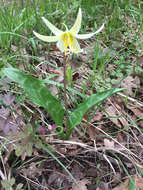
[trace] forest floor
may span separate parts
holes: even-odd
[[[143,190],[143,21],[143,2],[140,0],[113,1],[115,0],[105,1],[98,0],[86,1],[82,0],[74,1],[60,0],[56,1],[44,0],[20,0],[6,1],[1,0],[0,5],[0,84],[0,144],[0,176],[1,180],[0,187],[1,190],[99,190]],[[64,30],[64,22],[69,28],[74,24],[79,8],[82,10],[82,25],[80,33],[83,34],[96,31],[105,22],[104,29],[98,34],[87,40],[78,40],[83,52],[79,54],[67,55],[68,59],[67,63],[71,65],[71,69],[67,75],[67,82],[70,87],[67,91],[67,99],[69,114],[80,104],[84,101],[84,97],[89,97],[96,93],[100,98],[100,93],[116,87],[124,89],[94,105],[89,111],[85,113],[81,122],[72,131],[68,139],[62,138],[61,131],[66,135],[68,125],[58,126],[50,114],[51,110],[47,111],[41,104],[34,104],[40,99],[32,101],[29,94],[37,93],[39,97],[43,97],[38,91],[39,85],[33,89],[28,89],[30,85],[25,83],[22,78],[11,80],[11,78],[17,77],[5,75],[4,69],[9,68],[17,69],[33,77],[35,81],[46,80],[45,88],[50,89],[51,94],[61,101],[64,105],[64,91],[63,87],[64,77],[63,69],[64,65],[64,54],[60,52],[55,43],[49,43],[43,42],[34,36],[33,30],[41,34],[51,36],[53,35],[43,22],[41,18],[43,16],[60,29]]]

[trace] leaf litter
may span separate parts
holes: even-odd
[[[74,131],[70,140],[75,143],[67,144],[62,141],[55,143],[59,135],[53,135],[54,130],[50,132],[48,125],[54,125],[50,117],[41,108],[39,115],[38,108],[28,103],[27,98],[25,101],[26,107],[21,106],[17,108],[15,99],[16,93],[12,94],[7,92],[10,91],[11,80],[5,78],[1,80],[2,90],[7,93],[1,98],[2,104],[0,110],[0,119],[1,137],[7,137],[10,133],[15,134],[8,143],[15,141],[13,145],[13,149],[9,151],[10,153],[6,158],[5,164],[11,165],[10,160],[17,160],[23,163],[23,166],[19,166],[17,162],[13,161],[17,169],[13,169],[13,174],[18,181],[19,176],[23,175],[28,178],[21,177],[27,190],[27,180],[33,180],[29,183],[32,189],[44,189],[40,185],[44,185],[48,189],[57,189],[61,186],[65,190],[98,190],[111,189],[113,190],[130,189],[130,178],[126,177],[130,175],[138,189],[143,189],[142,173],[143,163],[142,139],[143,137],[141,130],[143,126],[143,108],[138,106],[129,100],[130,97],[138,101],[142,101],[142,78],[131,73],[120,85],[128,90],[124,91],[125,98],[121,97],[117,95],[105,102],[99,112],[98,107],[93,108],[92,119],[89,112],[79,128]],[[83,55],[79,57],[71,57],[71,63],[75,72],[74,83],[74,88],[81,92],[85,91],[86,95],[90,95],[90,88],[95,92],[97,91],[96,87],[92,88],[92,84],[90,80],[86,84],[86,80],[94,75],[93,71],[89,63],[93,63],[92,56],[93,49],[89,43],[89,50],[85,51]],[[37,63],[37,74],[34,73],[37,77],[44,78],[53,74],[58,74],[60,75],[52,79],[56,82],[62,83],[63,79],[62,69],[63,57],[53,44],[51,47],[50,52],[46,51],[46,55],[42,56],[42,49],[39,43],[39,57],[42,61]],[[71,172],[79,184],[75,185],[65,172],[52,157],[45,155],[44,151],[38,148],[37,142],[33,140],[32,131],[30,131],[31,125],[35,127],[37,123],[33,122],[34,117],[36,121],[41,120],[38,135],[50,135],[47,137],[41,137],[40,140],[49,144],[48,147],[61,161]],[[116,50],[122,48],[128,40],[127,36],[121,44],[114,43],[114,50],[110,50],[108,47],[103,47],[103,54],[99,55],[99,60],[104,57],[111,51],[111,57],[116,55]],[[109,64],[105,69],[107,72],[117,69],[115,65]],[[51,86],[53,94],[59,95],[58,87]],[[20,53],[24,54],[28,54],[27,49],[23,48]],[[137,28],[128,17],[128,22],[131,26]],[[17,47],[12,45],[13,52],[18,52]],[[45,63],[46,60],[56,66],[56,68]],[[139,63],[142,68],[142,54],[139,58]],[[23,63],[19,62],[19,67],[24,71]],[[69,105],[72,109],[74,105],[73,101],[69,101]],[[19,112],[19,108],[22,118],[18,123]],[[119,159],[126,165],[124,167],[120,164]],[[135,35],[133,32],[130,37],[134,39]],[[31,64],[31,59],[24,60]],[[32,184],[34,180],[38,183],[36,185]],[[128,170],[129,174],[127,175],[125,168]],[[117,75],[116,82],[120,79]],[[78,97],[78,103],[82,100]],[[28,110],[34,110],[33,113]],[[102,46],[106,45],[101,42]],[[99,63],[98,68],[101,68]],[[11,111],[13,110],[15,114]]]
[[[101,190],[114,187],[116,187],[112,189],[120,189],[120,185],[118,185],[123,177],[125,177],[125,173],[122,169],[118,161],[114,156],[112,158],[111,154],[115,152],[119,155],[120,159],[124,160],[124,157],[127,156],[124,162],[127,166],[129,171],[131,171],[133,166],[130,162],[130,156],[133,160],[132,154],[134,154],[136,145],[131,151],[131,154],[127,152],[125,148],[126,144],[135,145],[136,141],[130,137],[133,132],[134,131],[130,131],[130,136],[127,136],[128,127],[132,124],[128,118],[129,114],[132,118],[134,114],[136,119],[142,117],[142,108],[139,108],[134,105],[127,104],[123,101],[123,97],[113,97],[104,103],[104,109],[99,111],[97,107],[94,108],[96,111],[92,118],[87,114],[87,118],[85,115],[85,120],[82,124],[81,128],[73,132],[71,140],[74,142],[79,142],[79,144],[72,145],[67,145],[62,143],[54,143],[56,136],[50,139],[49,137],[41,138],[44,141],[52,144],[52,150],[57,156],[60,155],[63,163],[68,166],[68,168],[77,181],[78,185],[74,184],[65,173],[51,157],[49,161],[44,161],[46,165],[33,166],[33,162],[23,169],[20,169],[20,173],[26,177],[32,180],[36,178],[42,178],[41,183],[45,184],[49,188],[58,188],[58,186],[62,185],[63,189],[67,189],[76,190],[80,189],[84,190],[95,189],[95,188]],[[15,149],[16,156],[21,156],[22,161],[27,161],[32,157],[34,153],[33,149],[35,145],[31,135],[29,132],[26,134],[31,136],[20,136],[19,132],[14,138],[24,137],[23,141],[15,143],[16,147],[12,149]],[[15,96],[9,93],[7,93],[2,99],[3,103],[16,109],[13,105],[15,102]],[[0,111],[3,116],[9,122],[11,121],[7,119],[11,114],[11,110],[7,107],[2,107]],[[45,123],[42,124],[38,134],[51,134],[47,131],[52,128],[46,127]],[[132,84],[135,82],[128,82],[128,87],[132,90],[128,95],[132,96],[133,89],[138,86]],[[139,165],[141,160],[143,155],[140,155],[139,158],[135,158]],[[57,73],[57,70],[52,69],[51,75]],[[113,173],[112,166],[117,177],[120,173],[120,177],[115,178],[115,174],[111,174]],[[108,134],[115,132],[114,137],[108,136]],[[25,147],[27,140],[29,141],[29,147]],[[37,155],[42,155],[37,148]],[[100,180],[97,184],[93,179]],[[84,143],[86,147],[80,145],[80,143]],[[14,127],[9,125],[9,129],[14,128]],[[10,154],[7,158],[8,161],[11,156]],[[115,143],[117,138],[119,144]],[[52,78],[55,81],[60,79]],[[83,134],[86,129],[86,136]],[[137,138],[140,139],[139,134],[138,134]],[[31,137],[31,145],[29,139]],[[88,144],[90,148],[86,148]],[[31,187],[36,188],[32,184]],[[103,135],[102,131],[106,132]],[[79,136],[80,133],[83,136]],[[44,169],[38,169],[42,167]],[[81,73],[84,69],[82,68]],[[140,146],[138,149],[140,150]],[[52,136],[52,130],[51,133]]]

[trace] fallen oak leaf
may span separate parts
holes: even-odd
[[[135,87],[135,89],[140,87],[140,79],[137,77],[133,78],[132,76],[129,76],[124,79],[126,80],[123,80],[121,86],[122,88],[126,88],[127,90],[124,92],[128,95],[132,95],[133,94],[133,90]]]
[[[72,188],[71,190],[88,190],[86,184],[90,183],[89,182],[89,180],[85,179],[83,179],[78,181],[77,180],[78,184],[73,183]]]

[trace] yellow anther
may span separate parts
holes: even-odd
[[[67,49],[69,45],[70,47],[73,51],[73,37],[71,33],[69,32],[67,32],[61,35],[63,36],[61,37],[64,43],[65,51],[65,56],[67,53]]]

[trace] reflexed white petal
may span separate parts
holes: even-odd
[[[46,18],[42,17],[43,20],[46,25],[53,33],[54,34],[57,36],[62,34],[64,32],[60,30],[47,20]]]
[[[33,30],[34,35],[41,40],[42,40],[46,42],[54,42],[59,41],[57,40],[61,37],[57,36],[47,36],[41,35],[34,31]]]
[[[61,52],[64,52],[65,50],[64,43],[62,39],[59,39],[57,43],[57,46]]]
[[[70,51],[74,53],[79,53],[83,51],[80,47],[80,46],[77,40],[74,38],[72,44],[72,48],[69,43]]]
[[[75,37],[79,39],[87,39],[98,33],[104,28],[104,23],[96,32],[87,34],[76,34]]]
[[[62,23],[66,29],[66,31],[69,31],[67,26],[63,23]]]
[[[73,26],[70,30],[71,33],[76,34],[79,32],[81,26],[82,14],[81,10],[79,7],[79,11],[75,22]]]

